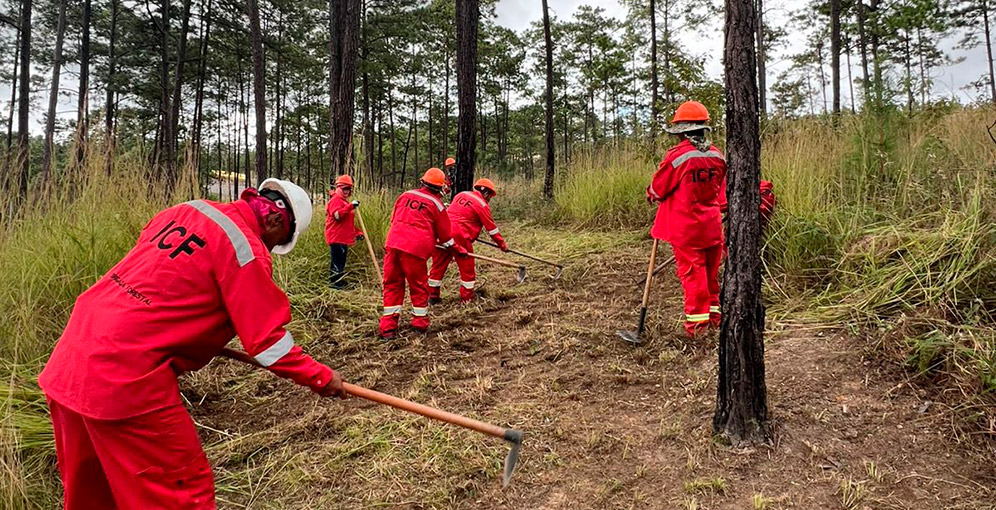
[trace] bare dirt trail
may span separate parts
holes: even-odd
[[[522,227],[511,236],[525,249],[540,248],[539,235],[546,236],[547,255],[571,260],[560,282],[543,279],[543,266],[530,264],[531,280],[517,287],[510,273],[479,264],[483,298],[468,306],[456,302],[455,268],[451,269],[443,292],[448,301],[432,309],[433,326],[429,335],[408,334],[387,344],[372,339],[377,315],[369,311],[352,320],[344,312],[377,300],[372,288],[308,304],[312,324],[325,324],[307,348],[356,383],[501,425],[524,429],[527,435],[512,486],[502,490],[500,468],[506,450],[502,442],[353,399],[345,402],[320,401],[283,381],[224,362],[185,382],[185,390],[216,470],[221,508],[315,509],[320,508],[505,508],[550,509],[678,508],[695,509],[792,508],[996,509],[996,469],[992,438],[956,444],[944,406],[925,404],[926,393],[905,381],[902,371],[866,352],[860,341],[810,325],[769,323],[766,358],[770,408],[777,429],[774,446],[739,452],[720,445],[710,436],[715,387],[715,337],[691,343],[679,336],[680,288],[671,271],[655,285],[646,344],[635,349],[614,336],[615,329],[634,327],[640,295],[635,283],[645,268],[648,244],[596,234],[538,232]]]

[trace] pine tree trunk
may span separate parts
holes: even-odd
[[[770,433],[766,396],[763,337],[765,314],[761,299],[760,221],[759,212],[760,141],[754,36],[754,24],[757,20],[753,0],[726,0],[726,24],[725,63],[727,152],[729,171],[728,178],[729,224],[727,246],[729,253],[723,277],[722,300],[723,307],[719,344],[719,363],[716,412],[713,423],[714,432],[728,438],[732,444],[770,443]]]
[[[359,39],[360,0],[329,0],[330,24],[330,108],[328,129],[331,158],[331,163],[329,175],[330,186],[334,186],[334,177],[347,172],[352,152],[353,122],[356,62]]]
[[[650,71],[651,89],[652,93],[651,98],[651,140],[655,142],[658,134],[659,124],[659,108],[660,104],[658,71],[657,66],[657,47],[656,24],[656,0],[650,0],[649,5],[651,39],[650,42],[651,47],[650,52]]]
[[[81,50],[80,55],[80,68],[77,121],[76,152],[76,160],[78,171],[82,171],[86,154],[88,141],[89,119],[88,111],[90,60],[90,40],[91,0],[84,0],[83,5]]]
[[[985,41],[987,53],[987,61],[989,77],[989,82],[992,102],[996,105],[996,73],[994,73],[993,55],[992,48],[991,35],[988,12],[988,4],[987,0],[982,0],[981,8],[983,16]]]
[[[757,61],[757,72],[759,96],[759,107],[762,120],[766,118],[767,108],[766,64],[767,51],[765,43],[764,22],[763,0],[756,0],[756,10],[757,14],[756,29]]]
[[[167,152],[167,167],[168,171],[166,184],[167,196],[171,193],[179,178],[177,167],[177,157],[179,122],[185,61],[187,56],[186,52],[187,38],[189,31],[190,10],[191,0],[183,0],[182,8],[181,27],[177,43],[177,59],[174,68],[174,80],[170,108],[169,121],[170,125],[169,130],[170,136],[165,141]]]
[[[831,48],[831,69],[832,91],[833,96],[832,103],[832,111],[835,118],[840,115],[840,57],[841,51],[840,4],[840,0],[830,0]]]
[[[212,8],[212,0],[207,0],[206,11],[202,11],[203,15],[202,23],[204,23],[203,32],[199,52],[197,79],[197,88],[195,98],[195,109],[192,142],[193,147],[192,152],[195,158],[195,167],[199,168],[199,163],[201,143],[201,135],[203,120],[203,114],[204,92],[206,79],[207,61],[207,57],[210,41],[211,20]]]
[[[849,88],[849,95],[851,106],[851,112],[854,113],[856,112],[855,102],[854,83],[852,74],[851,57],[851,48],[847,49],[846,53],[847,76]],[[853,41],[852,44],[853,47]]]
[[[869,91],[870,82],[869,81],[868,54],[867,50],[868,46],[866,36],[866,7],[863,0],[858,0],[856,13],[859,42],[859,47],[862,71],[862,81],[863,101],[868,102],[870,96]]]
[[[870,30],[871,54],[873,69],[873,77],[872,86],[874,93],[874,103],[876,112],[880,112],[883,105],[884,86],[883,81],[881,59],[879,52],[880,40],[880,17],[878,11],[880,0],[870,0],[870,9],[872,13],[871,25]]]
[[[49,93],[49,103],[46,117],[45,138],[42,171],[42,185],[47,185],[52,173],[54,146],[55,119],[58,100],[62,62],[63,45],[66,22],[66,6],[67,0],[57,0],[59,7],[59,15],[57,23],[56,38],[53,58],[52,81]]]
[[[20,62],[18,108],[18,163],[20,168],[18,189],[20,199],[26,198],[28,186],[28,179],[30,172],[29,119],[30,109],[30,77],[32,13],[32,0],[22,0],[21,5],[20,32]]]
[[[447,33],[446,46],[444,53],[445,66],[444,73],[444,106],[442,130],[443,132],[442,144],[443,144],[444,157],[449,157],[450,154],[454,154],[449,146],[449,131],[450,81],[450,61],[448,31]]]
[[[108,70],[107,81],[105,85],[106,90],[105,111],[105,132],[106,174],[111,176],[114,166],[114,157],[116,144],[115,123],[115,113],[116,100],[115,96],[117,89],[116,79],[117,65],[116,47],[117,43],[118,21],[120,10],[120,0],[111,0],[111,10],[110,31],[108,49]]]
[[[19,28],[18,30],[15,43],[16,44],[14,58],[12,62],[13,66],[12,72],[11,93],[8,114],[5,153],[5,167],[12,168],[10,163],[12,154],[11,145],[12,147],[12,137],[14,121],[15,104],[18,102],[17,90],[19,78],[21,39],[21,33]],[[18,15],[20,20],[20,12]]]
[[[158,178],[162,179],[165,164],[167,176],[173,174],[171,167],[175,165],[175,158],[168,158],[166,154],[166,145],[163,140],[171,140],[172,136],[169,130],[172,123],[169,117],[172,110],[170,106],[169,55],[170,38],[169,33],[170,23],[169,19],[170,0],[162,0],[160,4],[160,20],[157,27],[160,32],[160,93],[160,107],[156,141],[153,152],[152,159],[158,174]]]
[[[479,0],[456,0],[457,68],[458,108],[459,106],[456,174],[452,192],[469,191],[472,187],[476,163],[475,140],[476,131],[475,127],[477,84],[476,68],[477,64],[478,26],[480,17]]]
[[[264,59],[258,0],[248,0],[248,12],[249,16],[253,65],[253,83],[255,118],[255,167],[257,184],[261,183],[267,176],[266,119]]]
[[[553,108],[553,47],[547,0],[542,0],[545,49],[545,130],[546,154],[546,167],[543,194],[546,199],[552,200],[555,192],[555,150]],[[653,88],[656,97],[656,76],[653,74],[655,84]],[[653,0],[650,1],[653,6]]]

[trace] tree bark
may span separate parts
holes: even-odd
[[[201,142],[201,135],[203,120],[203,114],[204,92],[206,79],[207,61],[210,39],[212,8],[212,0],[207,0],[206,11],[203,11],[202,22],[205,25],[201,39],[199,50],[197,88],[195,98],[195,110],[193,126],[192,143],[192,153],[195,159],[194,166],[199,169],[199,165]]]
[[[452,194],[472,189],[476,159],[475,149],[476,143],[475,123],[477,86],[476,72],[477,60],[477,38],[480,13],[478,0],[456,0],[457,66],[458,104],[459,109],[458,128],[458,143],[456,173]]]
[[[546,168],[543,193],[548,200],[552,200],[555,192],[555,150],[553,108],[553,47],[548,10],[547,0],[542,0],[545,49],[545,67],[546,71],[545,94],[545,131],[546,153]],[[654,68],[652,75],[655,83],[653,90],[656,98],[656,77]],[[652,7],[654,2],[651,0]],[[656,58],[655,54],[652,61]]]
[[[760,220],[759,213],[760,139],[754,37],[754,24],[757,20],[753,0],[726,0],[725,54],[726,116],[728,166],[729,236],[727,240],[728,259],[723,278],[722,299],[723,306],[719,345],[719,375],[716,410],[713,423],[715,433],[723,435],[734,444],[771,442],[766,397],[763,338],[765,314],[761,299]]]
[[[347,173],[352,151],[352,146],[356,61],[358,49],[359,33],[360,0],[329,0],[330,24],[330,61],[329,80],[330,102],[329,127],[331,162],[329,177],[329,186],[334,186],[335,176]]]
[[[177,58],[174,68],[174,80],[172,90],[172,97],[170,101],[169,126],[169,137],[165,141],[168,161],[167,166],[168,171],[166,183],[167,197],[171,194],[179,178],[177,167],[177,153],[180,110],[182,99],[182,88],[186,55],[187,38],[189,31],[190,8],[191,0],[182,0],[181,27],[177,44]]]
[[[11,164],[12,149],[11,151],[14,120],[15,104],[18,102],[17,89],[19,78],[20,55],[21,41],[20,37],[21,33],[18,28],[15,44],[16,44],[12,70],[11,94],[8,114],[5,153],[5,167],[12,168]],[[18,14],[19,20],[21,15]]]
[[[870,32],[870,40],[872,49],[871,53],[873,69],[873,79],[872,84],[875,109],[879,113],[883,105],[883,83],[881,59],[879,54],[880,30],[880,21],[878,11],[880,0],[870,0],[869,7],[872,13]]]
[[[60,83],[64,37],[66,22],[66,8],[67,0],[57,0],[59,4],[59,14],[57,24],[55,45],[53,58],[52,81],[50,88],[48,109],[46,119],[44,151],[42,169],[42,183],[47,183],[51,177],[53,162],[55,121]]]
[[[658,134],[660,97],[659,99],[659,85],[657,63],[657,47],[656,24],[656,0],[650,0],[649,6],[651,38],[650,43],[651,47],[650,72],[651,88],[652,92],[651,101],[651,140],[655,141]]]
[[[80,68],[77,121],[76,152],[76,161],[79,171],[82,171],[88,147],[89,114],[88,114],[90,59],[90,42],[91,0],[84,0],[83,5],[81,50],[80,57]]]
[[[32,17],[32,0],[22,0],[21,5],[20,32],[20,62],[18,108],[18,161],[20,170],[19,177],[19,196],[23,199],[27,194],[30,165],[29,129],[30,97],[30,61]]]
[[[832,92],[833,96],[832,105],[832,111],[835,118],[840,115],[840,57],[841,51],[840,0],[830,0],[831,62],[831,66]]]
[[[253,64],[253,81],[255,120],[255,165],[257,185],[267,177],[266,116],[264,60],[258,0],[248,0],[248,6]]]

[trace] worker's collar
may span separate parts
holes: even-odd
[[[490,199],[484,195],[480,190],[474,189],[472,192],[478,196],[487,203],[491,200]]]
[[[423,185],[421,189],[421,190],[426,191],[431,194],[437,197],[441,197],[442,195],[442,190],[436,190],[428,186]]]

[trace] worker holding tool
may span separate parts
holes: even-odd
[[[392,339],[396,334],[407,281],[412,307],[412,328],[421,332],[427,331],[429,326],[428,310],[429,290],[427,284],[427,260],[437,245],[450,250],[458,257],[467,257],[467,250],[456,244],[451,234],[450,220],[441,198],[441,192],[446,183],[443,171],[435,167],[427,170],[421,179],[422,188],[401,193],[395,204],[385,245],[383,292],[383,313],[380,321],[379,336],[385,339]]]
[[[447,209],[450,220],[451,230],[455,243],[469,253],[473,253],[473,243],[484,229],[502,251],[508,252],[508,247],[492,217],[489,203],[496,195],[496,187],[490,179],[483,178],[476,181],[473,191],[465,191],[457,194]],[[430,303],[441,303],[440,292],[443,278],[450,262],[453,258],[449,251],[436,248],[432,256],[433,260],[428,281],[430,296]],[[472,300],[475,295],[475,280],[476,276],[475,261],[472,257],[458,257],[457,262],[461,283],[459,292],[462,301],[466,302]]]
[[[360,206],[358,201],[349,201],[353,187],[353,179],[348,175],[340,175],[335,182],[335,188],[332,192],[332,196],[326,207],[325,239],[330,249],[330,285],[336,289],[342,289],[345,284],[344,278],[346,261],[349,247],[354,245],[356,241],[363,240],[363,234],[354,224],[355,209]]]
[[[197,199],[169,208],[155,216],[143,229],[134,248],[78,299],[64,331],[38,380],[48,399],[66,510],[114,509],[216,509],[213,477],[193,422],[182,404],[177,376],[204,367],[237,334],[246,353],[260,365],[323,396],[343,396],[343,382],[336,372],[305,354],[285,328],[291,317],[288,298],[273,280],[271,253],[289,253],[311,221],[312,204],[307,192],[287,181],[267,178],[259,189],[246,189],[238,201],[224,204]]]
[[[688,101],[679,106],[667,131],[681,137],[682,141],[670,150],[660,164],[647,191],[647,201],[659,204],[651,235],[656,239],[670,243],[674,252],[676,269],[684,291],[685,329],[688,336],[693,338],[711,325],[718,326],[720,318],[718,270],[723,256],[724,239],[721,209],[725,204],[726,176],[727,168],[724,156],[708,139],[710,116],[705,106],[696,101]]]

